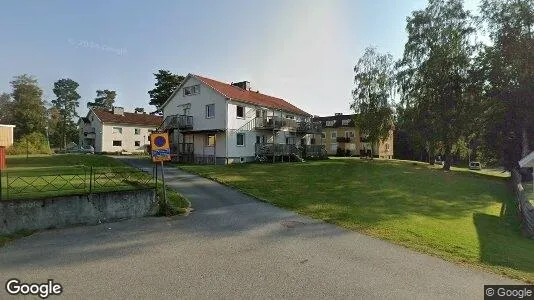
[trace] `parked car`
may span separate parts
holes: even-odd
[[[89,145],[87,146],[77,146],[69,148],[66,151],[66,153],[79,153],[94,154],[95,151],[93,146]]]
[[[475,162],[473,161],[469,163],[469,169],[474,170],[481,170],[481,166],[480,162]]]

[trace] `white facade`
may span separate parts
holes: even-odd
[[[149,133],[157,128],[156,126],[136,125],[130,124],[108,123],[103,123],[91,109],[87,116],[89,123],[79,122],[80,145],[90,145],[94,147],[96,152],[144,152],[149,144]]]
[[[298,136],[294,133],[282,131],[255,130],[251,124],[258,114],[265,116],[290,117],[296,121],[311,120],[310,116],[296,114],[292,112],[284,111],[241,102],[226,98],[225,96],[194,76],[188,75],[182,84],[165,104],[162,109],[165,118],[169,116],[178,115],[193,116],[193,129],[186,131],[175,130],[171,139],[180,143],[194,143],[194,154],[198,156],[213,155],[219,163],[227,163],[250,161],[255,159],[256,152],[255,143],[299,144],[302,137],[308,145],[310,140],[307,136]],[[244,135],[244,141],[243,145],[238,145],[238,135]],[[243,116],[238,118],[238,107],[243,108]],[[213,115],[208,116],[212,108],[207,108],[208,105],[213,105],[214,110]],[[188,89],[188,96],[183,90]],[[215,139],[208,137],[214,135]]]

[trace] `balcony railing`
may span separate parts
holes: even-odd
[[[295,132],[308,133],[319,133],[323,130],[320,122],[315,122],[297,121],[293,119],[285,118],[277,116],[269,116],[265,117],[257,117],[254,121],[254,129],[279,130],[286,130]]]
[[[256,155],[277,156],[296,154],[300,153],[299,152],[296,146],[291,144],[283,144],[263,143],[256,143],[255,145]]]
[[[268,117],[256,118],[255,121],[255,129],[260,129],[281,130],[286,129],[290,131],[296,131],[297,127],[297,123],[294,119],[285,118],[277,116],[266,116]]]
[[[312,122],[300,121],[302,122],[297,122],[297,132],[310,133],[321,133],[322,131],[322,127],[321,122]]]
[[[159,131],[163,131],[171,129],[175,129],[184,130],[193,129],[193,118],[192,116],[182,115],[170,115],[165,118],[165,119],[163,123],[158,130]]]

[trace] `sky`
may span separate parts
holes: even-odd
[[[87,112],[86,103],[94,100],[98,88],[117,91],[116,105],[131,111],[136,107],[144,107],[148,112],[155,109],[149,105],[148,91],[155,87],[154,73],[161,68],[184,76],[191,73],[230,83],[247,80],[253,89],[288,101],[311,114],[323,116],[350,112],[351,92],[353,88],[353,68],[366,47],[375,46],[379,52],[392,54],[395,59],[401,58],[407,37],[405,31],[406,19],[412,11],[425,8],[427,0],[209,0],[187,1],[171,0],[137,1],[115,0],[69,1],[50,0],[46,1],[2,0],[2,16],[0,20],[0,92],[11,92],[10,82],[15,75],[30,74],[36,77],[44,93],[44,100],[50,102],[54,97],[52,90],[54,82],[62,78],[71,78],[80,84],[78,91],[81,96],[78,113],[84,116]],[[466,0],[466,9],[477,10],[479,0]]]

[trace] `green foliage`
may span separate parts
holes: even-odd
[[[534,4],[532,0],[482,0],[481,6],[481,16],[492,40],[492,46],[485,47],[480,56],[480,64],[484,71],[484,75],[487,82],[485,93],[487,100],[487,126],[482,137],[484,144],[484,155],[496,159],[500,159],[508,169],[517,167],[517,162],[528,150],[533,148],[534,134],[534,84],[534,23]]]
[[[1,95],[0,93],[0,124],[11,124],[12,122],[12,100],[10,95],[6,93],[2,93]]]
[[[57,98],[51,101],[56,109],[57,113],[56,115],[52,115],[51,117],[58,117],[53,133],[54,137],[58,134],[62,140],[61,146],[65,150],[67,143],[72,142],[73,133],[77,134],[76,125],[73,120],[77,115],[76,109],[79,105],[80,96],[76,90],[80,84],[70,79],[60,79],[54,83],[53,91]]]
[[[98,90],[96,91],[97,95],[94,102],[89,102],[87,103],[87,107],[92,108],[100,108],[107,109],[109,110],[113,108],[113,105],[115,101],[116,95],[116,91],[109,90],[105,89],[107,90]]]
[[[23,137],[16,141],[13,146],[9,147],[7,150],[7,154],[11,155],[24,154],[28,153],[31,154],[49,154],[51,153],[45,136],[39,132],[33,132]]]
[[[158,182],[157,192],[157,196],[160,201],[159,206],[159,215],[164,216],[168,216],[186,213],[190,207],[190,203],[180,194],[174,190],[166,186],[166,190],[167,204],[162,201],[164,196],[163,191],[163,185]]]
[[[464,10],[461,0],[442,1],[430,0],[426,9],[414,11],[408,19],[406,28],[408,33],[408,40],[405,46],[403,57],[397,64],[398,72],[397,76],[400,88],[402,105],[405,110],[403,114],[407,117],[408,128],[417,132],[415,138],[423,144],[432,157],[439,142],[443,144],[446,160],[444,169],[450,169],[452,147],[467,130],[472,117],[470,113],[474,103],[466,92],[471,83],[469,73],[476,48],[471,41],[475,31],[472,19],[468,11]]]
[[[184,76],[173,74],[167,70],[160,70],[154,74],[156,81],[155,88],[149,91],[150,100],[149,104],[155,106],[159,109],[168,99],[185,78]]]
[[[35,132],[40,132],[44,133],[46,121],[46,109],[42,97],[42,91],[39,87],[36,79],[29,75],[23,74],[25,75],[16,76],[11,82],[13,90],[12,94],[13,102],[11,106],[12,108],[12,122],[16,127],[14,128],[15,138]]]
[[[387,139],[393,124],[393,112],[391,104],[394,85],[394,81],[393,60],[390,54],[383,55],[379,53],[373,48],[367,48],[364,54],[358,61],[354,69],[355,75],[354,79],[355,85],[353,92],[353,97],[354,101],[350,106],[356,113],[354,121],[361,134],[374,144],[381,140]]]

